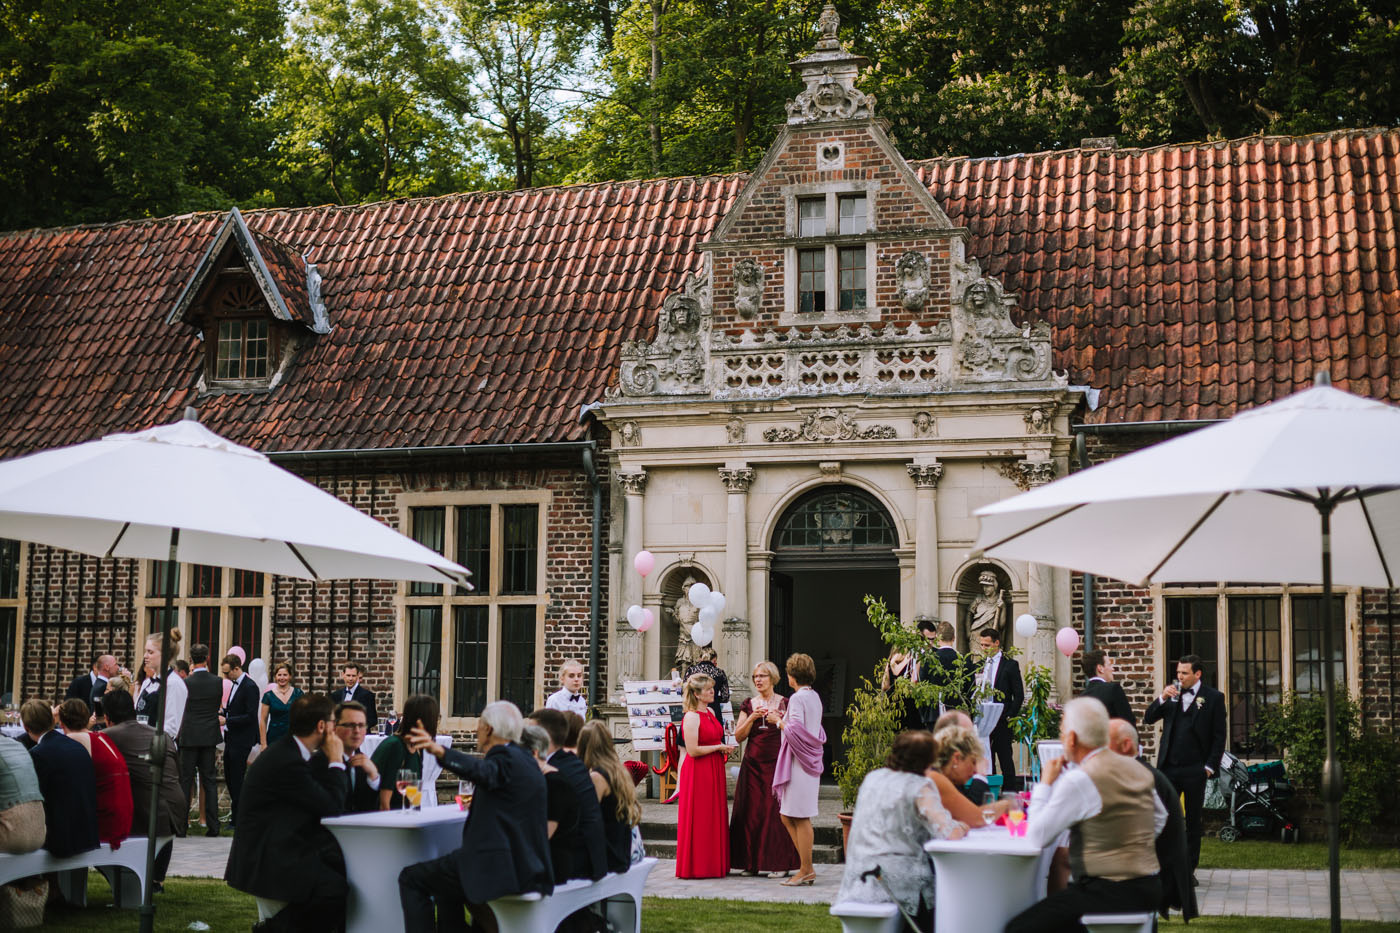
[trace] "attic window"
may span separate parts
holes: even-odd
[[[793,240],[786,248],[785,302],[780,324],[801,324],[879,320],[873,288],[876,257],[875,241],[871,235],[878,230],[874,211],[878,183],[843,180],[795,185],[785,190],[787,217],[786,232]]]
[[[267,377],[269,366],[269,330],[267,320],[248,319],[244,320],[222,320],[218,322],[217,355],[215,370],[215,379],[222,380],[262,379]]]
[[[221,287],[212,305],[211,319],[207,322],[213,338],[209,343],[209,373],[215,383],[235,387],[246,387],[266,382],[271,377],[275,332],[270,324],[266,302],[254,283],[244,275],[238,275]]]

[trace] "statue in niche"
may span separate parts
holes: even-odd
[[[764,278],[764,269],[753,259],[744,258],[735,263],[733,274],[735,286],[735,308],[739,316],[747,319],[755,316],[760,309]]]
[[[691,637],[690,630],[699,618],[699,609],[687,598],[690,587],[697,582],[693,576],[688,574],[683,582],[680,596],[669,610],[678,628],[676,654],[673,665],[677,672],[683,672],[700,659],[698,650]]]
[[[903,309],[919,314],[926,308],[929,292],[929,264],[925,257],[915,251],[905,251],[896,263],[896,270],[898,283],[897,294]]]
[[[980,573],[978,578],[981,594],[974,598],[969,608],[967,618],[967,629],[969,640],[976,639],[984,629],[994,629],[1004,637],[1004,631],[1006,619],[1005,592],[1001,587],[995,573],[989,570]]]

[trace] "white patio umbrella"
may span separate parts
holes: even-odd
[[[183,421],[135,433],[110,435],[99,440],[0,462],[0,536],[106,557],[166,560],[239,568],[307,579],[398,579],[469,586],[467,570],[276,465],[259,452],[237,445],[199,425],[190,408]],[[155,710],[157,733],[152,748],[153,773],[150,839],[154,841],[165,744],[162,689]],[[154,908],[151,897],[155,848],[149,847],[141,930],[153,928]],[[171,611],[162,615],[162,659],[168,670],[170,658],[169,623]],[[173,604],[173,573],[166,608]]]
[[[1331,388],[1324,373],[1316,386],[1277,402],[1238,414],[1229,420],[1119,458],[976,511],[981,523],[974,554],[1050,564],[1138,583],[1243,580],[1323,584],[1323,606],[1331,606],[1331,583],[1393,588],[1400,563],[1400,409]],[[1341,929],[1337,848],[1341,772],[1335,756],[1335,665],[1323,664],[1327,735],[1322,790],[1326,806],[1330,853],[1332,930]],[[1333,658],[1332,627],[1324,624],[1322,655]]]

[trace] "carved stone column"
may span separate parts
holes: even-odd
[[[636,553],[644,547],[644,493],[647,477],[646,471],[626,472],[619,471],[615,475],[624,492],[624,525],[621,584],[621,599],[618,611],[620,617],[614,622],[615,644],[618,656],[616,689],[620,690],[622,681],[643,679],[645,635],[631,627],[624,616],[631,605],[642,605],[642,578],[631,571],[631,562]]]
[[[1027,571],[1027,595],[1030,613],[1037,619],[1037,630],[1028,651],[1031,662],[1054,670],[1057,653],[1054,644],[1056,624],[1053,614],[1053,569],[1041,563],[1029,563]],[[1050,460],[1025,460],[1016,465],[1023,486],[1028,489],[1042,486],[1054,479],[1055,463]]]
[[[935,462],[926,464],[916,463],[907,464],[907,472],[916,485],[915,526],[915,561],[914,604],[916,620],[936,619],[939,611],[939,571],[937,523],[937,487],[945,468],[941,464]]]
[[[747,532],[747,493],[755,478],[755,471],[749,467],[729,468],[719,468],[719,475],[727,491],[727,525],[724,591],[727,603],[722,633],[717,633],[721,639],[720,656],[731,685],[731,692],[740,700],[749,694],[749,638]]]

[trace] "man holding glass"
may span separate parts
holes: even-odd
[[[349,786],[345,806],[345,813],[355,813],[377,811],[379,807],[380,774],[370,757],[359,750],[369,729],[367,710],[357,701],[340,702],[335,708],[335,732],[343,746],[342,758],[346,766]]]

